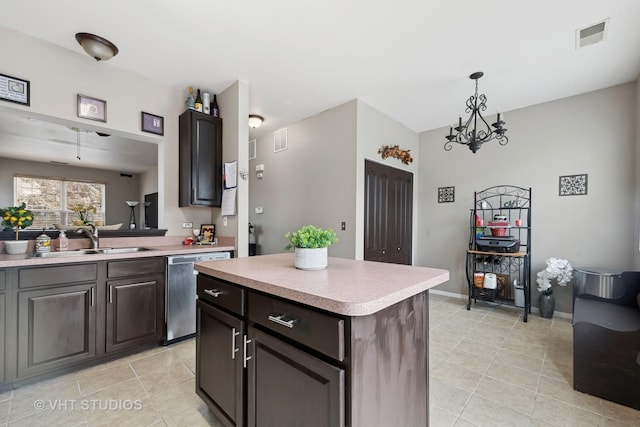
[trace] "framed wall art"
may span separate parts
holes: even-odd
[[[159,135],[164,135],[164,121],[163,117],[155,115],[145,112],[141,112],[141,130],[145,132],[153,133]]]
[[[6,75],[0,73],[0,100],[2,100],[19,104],[30,106],[30,83],[29,81]]]
[[[455,189],[454,185],[449,187],[439,187],[438,190],[438,203],[451,203],[455,201]]]
[[[588,183],[588,174],[581,174],[577,175],[559,176],[559,196],[587,195]]]
[[[107,103],[105,100],[101,100],[84,95],[78,94],[77,97],[77,117],[103,122],[107,122]]]

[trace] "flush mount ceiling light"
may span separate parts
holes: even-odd
[[[119,50],[113,43],[108,40],[96,35],[88,33],[78,33],[74,36],[78,42],[83,48],[85,52],[98,61],[103,60],[108,60],[118,54]]]
[[[468,77],[475,81],[475,94],[467,99],[465,112],[470,113],[469,117],[463,125],[461,116],[457,127],[450,127],[450,133],[446,137],[447,141],[444,146],[445,151],[450,151],[452,148],[451,142],[455,142],[463,145],[467,145],[472,152],[476,153],[480,148],[483,143],[496,139],[500,145],[507,145],[508,139],[505,135],[507,129],[504,128],[505,122],[501,120],[501,115],[499,111],[497,114],[497,121],[490,126],[480,112],[486,110],[486,103],[487,99],[484,94],[478,95],[478,80],[483,76],[483,72],[475,72]],[[455,128],[457,134],[452,134]],[[491,126],[496,129],[491,130]]]
[[[248,125],[253,129],[257,128],[261,126],[264,120],[262,116],[250,114],[248,120]]]

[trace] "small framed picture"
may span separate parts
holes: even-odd
[[[6,75],[0,74],[0,99],[6,101],[20,104],[30,106],[30,82],[22,79]]]
[[[205,243],[213,243],[215,235],[215,225],[213,224],[202,224],[200,230],[200,242]]]
[[[107,101],[102,100],[79,94],[77,96],[77,117],[103,122],[107,122]]]
[[[141,112],[141,130],[145,132],[153,133],[159,135],[164,135],[164,121],[163,117],[144,112]]]

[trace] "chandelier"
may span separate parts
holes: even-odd
[[[463,125],[461,116],[457,127],[450,127],[450,133],[446,137],[447,141],[444,146],[445,151],[450,151],[452,148],[452,142],[467,145],[474,154],[480,149],[481,145],[496,138],[500,145],[507,145],[508,139],[505,135],[507,129],[504,128],[505,122],[501,120],[501,115],[498,111],[496,122],[490,126],[480,112],[487,110],[486,103],[487,99],[484,94],[478,94],[478,80],[483,76],[484,72],[475,72],[468,77],[475,81],[475,94],[467,99],[465,112],[471,114]],[[452,130],[456,131],[455,135]]]

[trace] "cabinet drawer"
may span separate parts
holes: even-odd
[[[344,345],[344,320],[330,315],[319,312],[301,305],[252,292],[249,292],[248,301],[248,318],[252,321],[304,345],[327,355],[339,361],[343,360],[345,356]]]
[[[198,298],[224,308],[241,316],[245,315],[244,305],[246,291],[241,288],[229,283],[200,273],[197,277],[197,292]]]
[[[89,263],[87,264],[68,264],[59,266],[30,268],[19,269],[19,287],[24,288],[48,285],[67,283],[97,281],[97,263]]]
[[[109,262],[107,268],[107,277],[110,278],[126,277],[150,274],[155,273],[164,273],[165,259],[163,258],[155,257],[153,258],[147,258],[131,260],[115,261]]]

